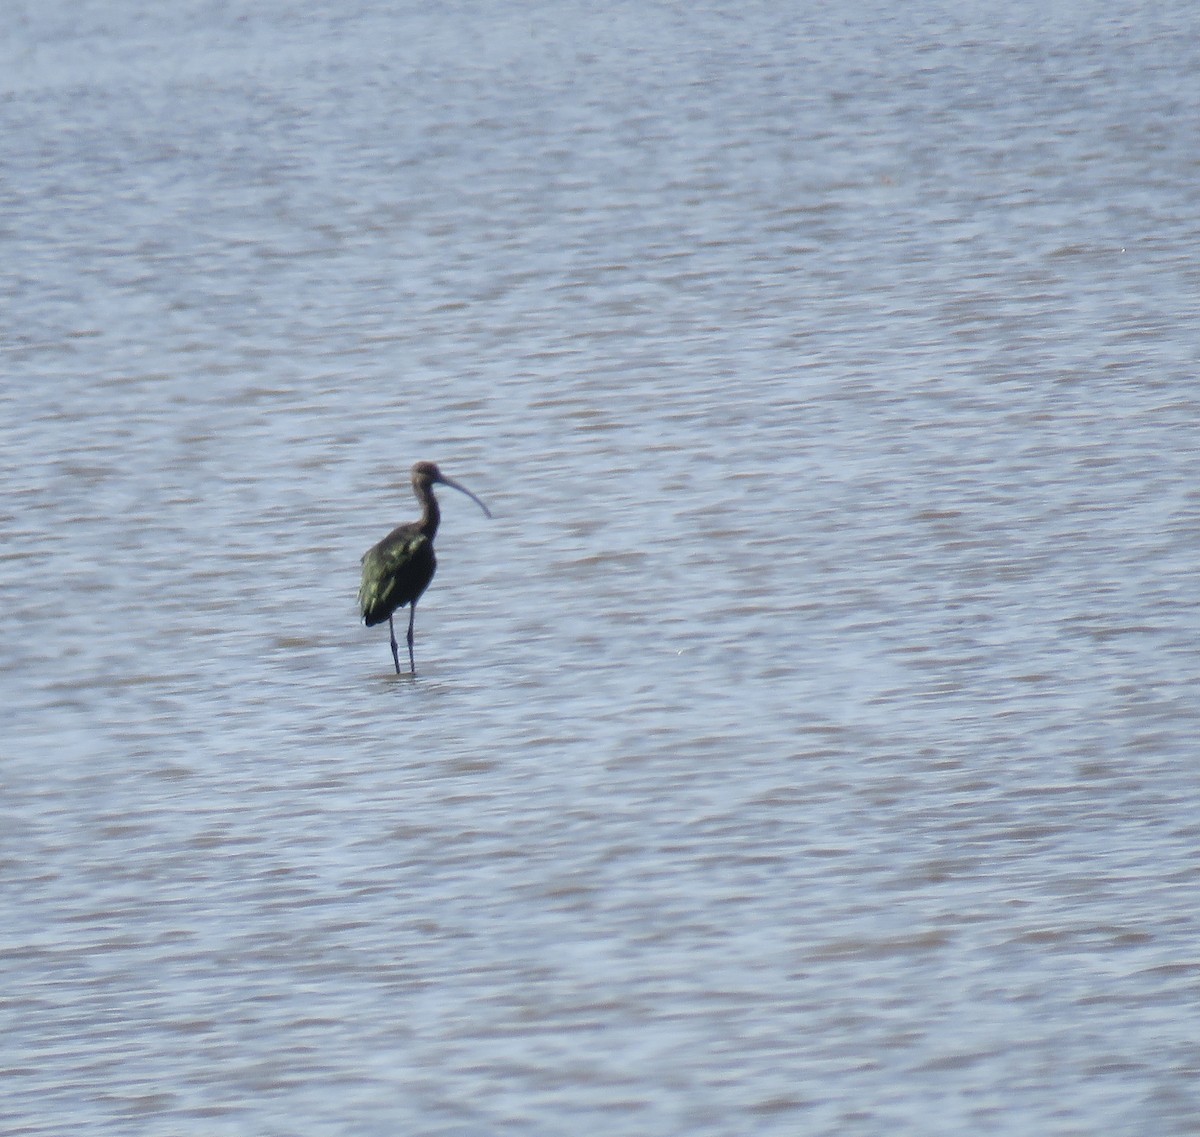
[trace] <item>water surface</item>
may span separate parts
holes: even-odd
[[[11,21],[1,68],[0,694],[5,709],[0,834],[0,1118],[13,1134],[601,1134],[1196,1133],[1198,679],[1197,222],[1197,17],[1189,6],[640,4],[260,5],[38,4]],[[431,458],[489,502],[496,520],[444,493],[439,573],[417,613],[418,679],[394,676],[385,632],[356,624],[357,557],[414,508],[406,469]]]

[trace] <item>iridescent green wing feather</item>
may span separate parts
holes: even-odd
[[[410,598],[405,595],[410,566],[418,561],[429,540],[422,532],[418,531],[413,533],[394,533],[369,550],[362,558],[362,575],[358,599],[363,618],[369,623],[386,619],[389,614]]]

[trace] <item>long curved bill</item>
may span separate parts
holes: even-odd
[[[491,519],[492,515],[486,505],[473,493],[464,486],[456,481],[442,474],[437,480],[444,484],[461,492],[473,500],[481,509],[487,518]]]

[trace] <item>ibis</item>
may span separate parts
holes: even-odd
[[[401,674],[400,659],[393,621],[394,612],[405,606],[409,607],[407,642],[411,675],[415,677],[414,642],[415,606],[434,576],[436,565],[433,543],[440,521],[440,510],[432,489],[435,484],[451,487],[471,498],[490,519],[491,514],[486,505],[466,487],[443,474],[434,462],[419,461],[411,469],[412,489],[421,508],[420,520],[401,524],[365,553],[362,559],[362,573],[358,599],[364,623],[370,628],[385,621],[389,624],[391,649],[397,675]]]

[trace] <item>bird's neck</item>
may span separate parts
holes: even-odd
[[[432,540],[436,533],[440,522],[440,510],[436,499],[430,487],[424,487],[416,492],[422,511],[420,526],[421,531],[428,539]]]

